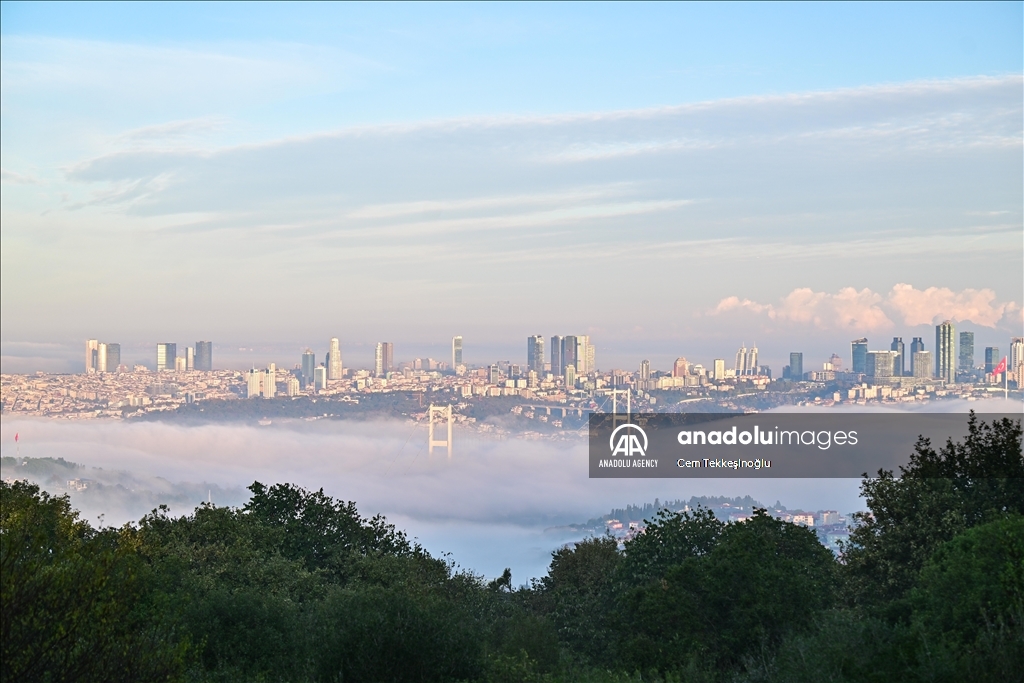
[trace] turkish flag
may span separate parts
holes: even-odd
[[[1004,357],[997,366],[993,369],[992,374],[1001,374],[1006,372],[1007,366],[1007,357]]]

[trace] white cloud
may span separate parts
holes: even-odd
[[[17,173],[6,169],[0,169],[0,182],[7,184],[30,185],[37,185],[42,183],[40,181],[31,176]]]
[[[889,314],[895,314],[904,325],[936,324],[946,319],[973,323],[980,326],[994,328],[1008,315],[1021,309],[1015,302],[997,302],[995,292],[990,289],[954,291],[948,288],[932,287],[919,291],[911,285],[899,282],[885,297],[867,288],[858,291],[852,287],[841,288],[836,294],[817,292],[809,288],[794,289],[778,303],[762,303],[733,296],[723,298],[708,314],[715,315],[737,311],[765,315],[768,319],[833,331],[861,331],[865,333],[893,328],[893,322]]]

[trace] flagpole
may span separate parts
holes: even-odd
[[[1004,367],[1004,373],[1003,371],[1004,379],[1004,400],[1008,400],[1008,368],[1007,357],[1004,357],[1003,363]]]

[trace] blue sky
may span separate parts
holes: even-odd
[[[3,355],[5,366],[53,342],[74,348],[88,336],[128,343],[200,338],[297,346],[338,335],[355,350],[387,337],[425,354],[458,332],[475,341],[483,362],[521,352],[526,334],[590,333],[606,363],[628,366],[641,357],[727,357],[740,342],[758,341],[766,357],[784,359],[795,346],[823,359],[862,333],[877,339],[925,334],[935,318],[954,317],[986,343],[1004,344],[1021,331],[1022,267],[1022,4],[388,4],[3,4],[0,124]]]

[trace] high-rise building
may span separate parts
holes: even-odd
[[[651,373],[650,370],[650,360],[645,359],[641,361],[639,368],[640,381],[647,382],[650,378]]]
[[[177,356],[175,343],[157,343],[157,372],[166,371],[175,371],[175,363]]]
[[[535,335],[527,338],[527,369],[539,374],[543,373],[544,367],[544,338],[540,335]]]
[[[790,377],[796,381],[801,381],[803,378],[803,356],[802,352],[790,352]]]
[[[594,345],[589,342],[589,336],[586,347],[586,364],[589,372],[596,372],[596,350]]]
[[[719,380],[724,379],[725,375],[725,359],[714,359],[714,379]]]
[[[575,366],[571,364],[566,364],[564,371],[564,381],[565,387],[568,391],[576,387],[576,371]]]
[[[497,364],[493,364],[488,367],[488,383],[492,385],[497,385],[500,381],[500,369]]]
[[[108,371],[107,358],[107,344],[102,342],[98,344],[96,353],[95,372],[104,373]]]
[[[931,367],[932,369],[932,356],[931,352],[921,350],[913,352],[912,359],[912,367],[913,377],[920,379],[932,378]]]
[[[195,369],[201,371],[212,371],[212,341],[197,341],[195,345]]]
[[[974,332],[962,331],[959,336],[959,343],[958,370],[961,372],[971,372],[974,368]]]
[[[453,370],[461,365],[466,365],[462,361],[462,336],[461,334],[456,337],[452,337],[452,370]]]
[[[174,370],[177,373],[183,373],[187,370],[186,359],[184,356],[175,357]]]
[[[984,370],[985,374],[992,374],[996,366],[1000,363],[1001,359],[998,347],[986,347],[984,351]]]
[[[955,327],[951,320],[947,320],[936,327],[935,372],[935,377],[950,383],[955,382],[956,360]]]
[[[86,340],[85,361],[85,373],[89,374],[97,372],[97,360],[99,341],[94,339],[94,340]]]
[[[190,347],[186,347],[186,370],[191,371],[195,370],[195,353],[194,348]]]
[[[689,375],[690,365],[684,356],[676,359],[673,365],[672,376],[675,377],[685,377]]]
[[[261,371],[253,368],[247,373],[247,398],[256,398],[261,395],[262,373]]]
[[[288,397],[294,397],[299,395],[301,388],[299,379],[293,375],[288,377],[286,385],[286,393]]]
[[[842,372],[843,363],[841,357],[837,354],[832,354],[829,361],[831,367],[834,372]]]
[[[760,372],[760,367],[758,364],[758,349],[755,344],[747,351],[746,366],[749,375],[758,375]]]
[[[326,363],[328,375],[327,380],[341,380],[343,376],[342,354],[340,348],[340,343],[338,338],[331,338]]]
[[[901,377],[905,375],[905,347],[901,337],[894,337],[891,346],[891,350],[897,354],[894,360],[894,367],[893,372],[894,376]]]
[[[738,376],[747,374],[747,354],[748,350],[743,343],[736,354],[735,373]]]
[[[852,361],[852,372],[858,374],[864,374],[866,371],[866,358],[868,351],[868,341],[865,337],[851,341]]]
[[[119,343],[106,343],[106,368],[108,372],[117,372],[121,364],[121,348]]]
[[[263,398],[274,398],[276,393],[276,366],[272,364],[262,372],[262,378],[261,394]]]
[[[576,367],[577,375],[581,376],[594,371],[587,362],[590,355],[590,340],[589,335],[581,335],[576,337]]]
[[[578,364],[579,360],[577,356],[578,346],[578,340],[576,336],[570,335],[563,336],[562,347],[562,356],[561,360],[563,368],[568,365],[572,365],[575,372],[578,368]]]
[[[1008,360],[1008,368],[1011,372],[1020,373],[1024,370],[1024,337],[1015,337],[1011,339],[1010,352]],[[1019,384],[1023,380],[1019,374],[1017,380]]]
[[[550,361],[550,370],[553,375],[557,377],[562,375],[564,367],[563,358],[562,354],[564,345],[564,338],[559,335],[551,336]]]
[[[909,356],[910,364],[910,375],[914,377],[930,377],[931,369],[930,365],[925,374],[919,374],[915,364],[915,354],[925,351],[925,345],[921,337],[913,337]]]
[[[877,379],[886,379],[894,377],[894,369],[896,352],[891,350],[883,351],[869,351],[866,355],[866,365],[865,374],[868,378]]]
[[[375,349],[374,364],[374,372],[376,376],[381,377],[385,376],[393,370],[393,343],[387,342],[378,342]]]
[[[314,369],[314,390],[319,391],[327,388],[327,369],[324,364],[321,364]]]
[[[308,348],[303,353],[301,357],[301,384],[303,388],[313,382],[316,365],[315,358],[315,354],[312,349]]]

